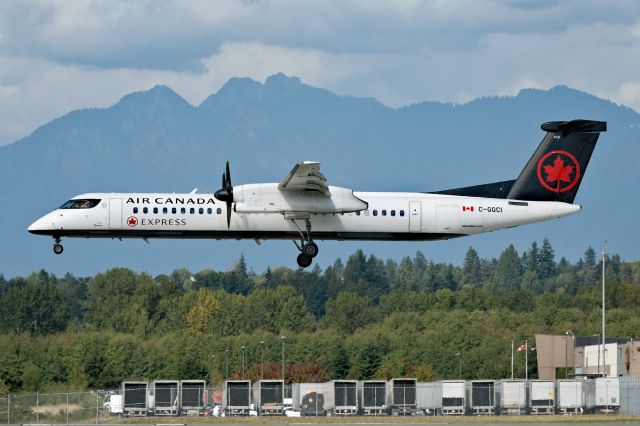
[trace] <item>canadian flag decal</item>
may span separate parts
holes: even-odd
[[[474,207],[472,206],[462,206],[462,211],[464,212],[469,211],[473,212],[474,211]]]

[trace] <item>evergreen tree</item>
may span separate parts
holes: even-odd
[[[584,255],[584,263],[587,267],[594,268],[596,264],[596,253],[594,249],[590,246],[585,250]]]
[[[542,247],[540,251],[539,266],[539,277],[543,280],[550,278],[555,276],[556,271],[555,254],[553,249],[548,239],[545,237]]]
[[[522,278],[522,268],[521,259],[512,243],[505,251],[503,251],[498,260],[495,271],[494,286],[495,290],[502,291],[516,291],[520,286]]]
[[[476,251],[470,246],[465,256],[463,267],[463,285],[469,287],[480,288],[482,280],[481,273],[481,268],[480,259]]]

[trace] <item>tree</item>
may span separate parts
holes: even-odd
[[[584,255],[584,263],[587,267],[592,268],[594,268],[596,264],[596,253],[594,249],[590,246],[585,250]]]
[[[494,287],[496,290],[509,291],[514,291],[520,287],[522,276],[522,267],[520,258],[514,246],[512,244],[501,254],[496,266],[494,282]]]
[[[211,291],[206,289],[199,289],[198,292],[195,304],[191,309],[187,315],[187,330],[193,334],[213,334],[215,327],[215,320],[220,308],[220,304]]]
[[[344,333],[351,334],[357,329],[371,322],[372,318],[372,312],[369,299],[352,292],[343,292],[338,295],[336,299],[331,299],[327,302],[324,320],[325,325],[330,328],[334,328]]]
[[[481,275],[481,266],[479,257],[476,251],[470,246],[465,256],[463,267],[463,285],[469,287],[480,288],[482,280]]]
[[[556,272],[555,254],[548,239],[545,237],[542,247],[540,251],[539,266],[539,277],[543,280],[550,278],[554,276]]]

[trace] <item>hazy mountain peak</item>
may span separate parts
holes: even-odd
[[[148,108],[154,106],[162,106],[166,107],[170,105],[181,106],[185,106],[190,105],[178,94],[166,85],[156,85],[149,90],[133,92],[124,96],[115,106],[135,106],[144,108]]]
[[[290,77],[281,72],[270,76],[266,79],[265,83],[265,87],[293,88],[297,87],[304,86],[299,77],[293,76]]]

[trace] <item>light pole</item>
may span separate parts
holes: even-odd
[[[285,344],[286,336],[281,336],[281,347],[282,367],[282,373],[281,371],[282,380],[285,381]]]
[[[225,380],[228,380],[229,374],[229,349],[226,349],[225,352]]]
[[[242,380],[244,380],[245,376],[245,346],[241,346],[241,350],[242,368]]]
[[[264,378],[264,346],[265,342],[264,341],[260,341],[261,349],[261,373],[260,377],[262,381]]]
[[[568,378],[567,367],[567,357],[568,359],[567,351],[568,353],[567,344],[567,340],[565,335],[565,379]],[[568,336],[569,335],[573,336],[572,337],[573,345],[572,345],[574,352],[575,350],[575,336],[573,332],[569,330],[564,333]],[[575,360],[574,362],[574,368],[575,366]]]
[[[461,354],[462,353],[458,352],[455,354],[458,356],[459,360],[459,379],[461,379],[462,375],[462,363]]]
[[[211,387],[214,388],[215,388],[215,354],[213,354],[211,355],[212,359],[212,363],[211,380]]]
[[[605,366],[604,353],[606,341],[605,334],[605,271],[606,253],[605,248],[603,248],[602,255],[602,334],[603,362],[602,377],[606,377]],[[606,240],[605,243],[606,246]]]

